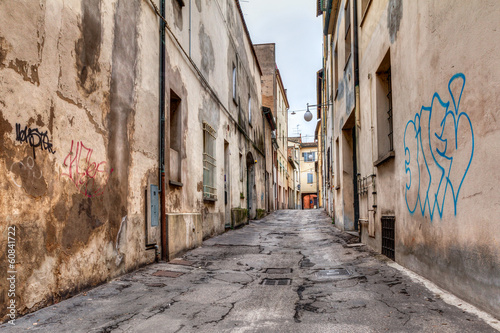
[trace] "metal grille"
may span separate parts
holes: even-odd
[[[382,216],[381,220],[382,224],[382,254],[393,260],[395,260],[395,216]]]
[[[392,91],[391,76],[391,72],[390,68],[387,72],[388,94],[387,93],[388,103],[388,110],[387,112],[388,116],[389,130],[388,134],[390,149],[390,151],[393,151],[393,122],[392,101]]]
[[[265,272],[265,273],[270,274],[287,274],[292,272],[292,269],[290,268],[267,268]]]
[[[337,269],[325,270],[319,271],[316,273],[317,277],[333,277],[345,275],[350,275],[349,271],[344,268],[335,268]]]
[[[285,278],[281,279],[267,279],[267,278],[262,281],[263,286],[264,285],[270,285],[274,286],[283,285],[290,285],[292,281],[293,280]]]
[[[216,175],[216,144],[215,146],[216,138],[216,132],[211,126],[206,123],[203,123],[204,138],[203,147],[204,147],[203,154],[203,180],[204,198],[209,199],[217,199],[216,188],[216,183],[215,179]]]

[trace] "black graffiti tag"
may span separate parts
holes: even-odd
[[[28,143],[33,149],[33,158],[36,159],[35,152],[35,148],[39,147],[43,150],[46,150],[54,155],[57,152],[52,149],[52,144],[47,134],[49,131],[40,132],[38,128],[28,128],[26,125],[24,129],[21,129],[21,125],[16,123],[16,141]]]

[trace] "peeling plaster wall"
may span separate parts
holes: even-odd
[[[343,230],[354,230],[353,188],[352,177],[352,130],[354,126],[354,114],[355,98],[353,53],[352,51],[349,57],[345,47],[345,37],[346,33],[345,26],[345,16],[346,0],[340,1],[337,18],[332,15],[331,20],[334,20],[335,27],[332,44],[334,50],[337,46],[337,78],[338,83],[337,92],[333,91],[333,115],[330,121],[328,117],[325,121],[330,124],[331,131],[327,131],[326,136],[330,136],[330,141],[332,145],[332,166],[338,165],[338,169],[333,169],[334,177],[334,184],[332,185],[331,198],[335,203],[331,213],[334,218],[335,226]],[[349,1],[349,6],[351,6],[351,38],[353,38],[353,1]],[[353,50],[353,45],[351,42],[351,50]]]
[[[180,98],[181,132],[181,143],[180,184],[170,182],[170,169],[176,165],[169,165],[172,143],[168,132],[166,136],[166,184],[166,210],[170,221],[175,221],[175,230],[188,230],[197,240],[188,242],[186,237],[177,237],[175,232],[168,235],[170,255],[175,256],[192,247],[200,244],[201,240],[224,232],[224,223],[231,220],[231,208],[247,209],[247,177],[245,156],[249,153],[255,157],[255,185],[252,190],[253,218],[257,209],[265,207],[264,188],[265,172],[264,148],[260,74],[258,64],[252,53],[252,46],[243,29],[243,23],[233,0],[188,2],[180,10],[173,8],[168,0],[166,18],[178,42],[168,34],[166,42],[167,56],[166,62],[167,76],[166,88],[167,94],[166,102],[167,130],[172,122],[170,101],[171,91]],[[203,125],[204,121],[216,131],[215,151],[216,165],[216,201],[205,200],[203,194]],[[232,99],[232,63],[238,66],[237,83],[237,104]],[[182,218],[187,214],[200,217],[200,223],[193,223],[193,228],[183,228],[188,222]],[[252,124],[248,122],[248,96],[251,100]],[[240,153],[243,157],[243,170],[240,161]],[[178,15],[182,17],[182,29]],[[227,205],[224,197],[227,189]],[[225,178],[229,181],[224,188]],[[229,150],[225,156],[225,146]]]
[[[498,145],[500,134],[498,105],[500,101],[497,91],[500,87],[500,59],[494,55],[500,52],[500,33],[490,23],[499,21],[500,5],[495,1],[472,1],[454,7],[451,1],[408,2],[391,0],[387,1],[373,1],[360,29],[360,79],[361,113],[359,133],[360,160],[359,171],[363,177],[375,172],[376,176],[377,207],[374,237],[369,237],[367,228],[363,229],[363,242],[380,252],[381,247],[381,233],[380,216],[385,215],[396,216],[396,261],[424,276],[460,297],[494,314],[500,313],[500,244],[498,217],[500,194],[495,185],[500,176],[497,166],[500,160]],[[390,51],[393,100],[394,157],[376,167],[372,164],[377,158],[377,97],[377,69],[388,51]],[[361,218],[367,216],[367,211],[360,211]]]
[[[145,251],[146,187],[157,182],[158,138],[158,74],[158,26],[156,17],[146,2],[92,0],[67,2],[52,1],[0,3],[0,132],[0,184],[2,191],[0,198],[0,246],[5,249],[7,245],[7,227],[16,226],[16,258],[17,264],[16,307],[19,314],[24,314],[60,300],[152,261],[155,253]],[[6,282],[7,262],[5,251],[0,256],[0,279]],[[9,301],[2,281],[0,304]],[[5,309],[0,309],[0,317],[5,318]]]

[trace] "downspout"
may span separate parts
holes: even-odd
[[[359,63],[358,40],[358,20],[357,1],[353,1],[353,18],[354,40],[354,74],[355,96],[355,124],[353,132],[353,174],[354,204],[355,230],[359,231],[361,240],[361,228],[359,228],[359,211],[358,180],[358,166],[357,168],[358,154],[357,139],[359,135],[358,130],[360,127],[360,106],[359,77]]]
[[[192,18],[191,7],[192,9],[191,1],[193,0],[189,0],[189,56],[191,59],[191,49],[192,35],[191,31],[192,23]],[[165,17],[164,15],[163,13],[163,17]]]
[[[159,96],[160,94],[159,113],[160,117],[159,150],[159,181],[161,225],[161,254],[162,260],[169,261],[168,252],[168,228],[165,207],[165,103],[165,96],[166,92],[165,85],[165,56],[166,52],[165,39],[165,22],[160,18],[160,71],[159,75],[160,87]],[[165,18],[165,0],[161,0],[160,11],[161,16]]]
[[[263,129],[264,155],[264,167],[265,179],[264,183],[266,188],[264,190],[265,197],[265,201],[266,213],[269,213],[269,204],[268,200],[269,194],[268,195],[269,189],[268,180],[267,167],[266,146],[265,144],[266,140],[266,130],[265,121],[266,121],[263,109],[261,106],[263,125]]]

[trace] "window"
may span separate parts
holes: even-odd
[[[236,104],[237,102],[237,91],[236,93],[237,85],[237,71],[236,66],[233,62],[232,80],[232,87],[233,95],[232,93],[233,100]]]
[[[203,125],[203,193],[204,199],[209,200],[217,200],[216,187],[216,132],[211,126],[204,122]]]
[[[244,180],[244,166],[243,155],[240,151],[239,156],[240,165],[239,163],[240,169],[240,181],[243,182]]]
[[[394,156],[393,143],[393,121],[392,98],[391,70],[390,57],[390,51],[388,51],[377,72],[376,87],[377,132],[378,160],[374,163],[377,165]]]
[[[330,146],[327,151],[327,156],[326,173],[326,180],[329,184],[330,182],[330,173],[331,169],[330,164],[331,155]]]
[[[249,123],[251,124],[252,119],[251,106],[251,96],[249,96],[248,99],[248,115]]]
[[[350,4],[351,3],[347,2],[345,10],[345,15],[344,19],[345,21],[345,61],[346,65],[350,56],[351,52],[351,39],[350,20],[351,20],[350,15]]]
[[[341,188],[340,187],[340,163],[339,142],[339,138],[337,138],[335,142],[335,162],[334,160],[335,166],[335,170],[334,177],[336,188],[337,189]]]
[[[336,43],[335,47],[334,58],[334,65],[335,77],[334,81],[335,87],[335,98],[337,97],[338,93],[338,83],[339,79],[338,62],[338,48]]]
[[[312,184],[313,182],[313,174],[311,173],[307,173],[307,182],[308,184]]]
[[[181,105],[181,100],[171,89],[170,94],[170,127],[169,125],[170,133],[170,142],[169,151],[170,155],[169,174],[169,180],[170,184],[175,185],[181,185],[181,156],[182,128]]]
[[[316,159],[316,153],[314,152],[305,152],[301,155],[303,155],[304,162],[314,162]]]

